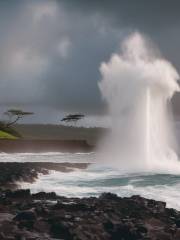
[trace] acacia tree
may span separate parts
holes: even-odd
[[[60,120],[63,122],[70,123],[74,122],[72,123],[77,123],[77,121],[78,121],[85,117],[85,115],[81,114],[71,114],[67,115],[63,118]]]
[[[8,120],[5,125],[7,126],[5,127],[9,127],[11,126],[21,119],[25,116],[35,114],[32,112],[27,112],[17,109],[10,109],[5,112],[4,113],[8,118]]]

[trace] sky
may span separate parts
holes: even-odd
[[[99,122],[102,116],[104,116],[106,107],[99,90],[98,83],[101,78],[99,68],[102,62],[107,61],[110,57],[112,53],[117,51],[121,43],[131,32],[139,31],[148,36],[157,46],[160,50],[162,55],[174,64],[177,70],[180,71],[180,55],[179,51],[180,35],[180,1],[176,0],[154,0],[150,1],[140,0],[135,1],[129,0],[91,0],[0,0],[0,107],[2,112],[8,108],[19,108],[26,110],[34,111],[35,115],[26,118],[25,122],[44,122],[57,123],[64,114],[77,112],[85,114],[91,119],[87,124]],[[176,115],[180,115],[180,96],[177,94],[173,99],[173,108]]]

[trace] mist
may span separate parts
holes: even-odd
[[[102,145],[103,159],[109,163],[115,164],[125,171],[172,171],[176,170],[180,171],[180,165],[175,150],[175,141],[172,123],[173,122],[170,107],[170,101],[175,92],[179,92],[179,86],[177,82],[179,78],[179,74],[170,62],[161,57],[159,52],[149,39],[137,32],[136,32],[126,38],[122,44],[120,52],[113,54],[108,62],[102,62],[100,69],[102,77],[99,86],[103,99],[107,102],[109,109],[109,114],[112,120],[111,133]]]

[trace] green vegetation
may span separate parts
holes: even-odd
[[[13,136],[13,135],[8,133],[1,130],[0,131],[0,139],[17,139],[17,137]]]
[[[18,121],[24,117],[24,116],[31,115],[34,113],[32,112],[27,112],[17,109],[10,109],[5,112],[4,113],[5,116],[8,117],[8,120],[4,121],[0,120],[0,139],[14,139],[21,138],[21,134],[19,134],[17,130],[14,129],[13,125]]]
[[[17,131],[13,128],[9,126],[7,126],[4,122],[0,122],[0,131],[2,131],[17,138],[21,138],[20,132],[19,134],[18,131]]]
[[[21,119],[25,116],[35,114],[32,112],[27,112],[17,109],[10,109],[7,111],[3,113],[9,118],[7,119],[9,119],[7,123],[6,122],[6,127],[9,127],[13,125],[18,121]]]
[[[77,121],[78,121],[85,117],[85,115],[81,114],[68,114],[70,115],[66,115],[61,121],[61,122],[72,123],[77,123]]]

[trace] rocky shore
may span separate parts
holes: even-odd
[[[77,168],[80,169],[85,169],[90,164],[86,163],[60,163],[40,162],[0,162],[0,188],[4,189],[11,188],[9,189],[14,189],[18,188],[18,183],[21,182],[31,182],[35,181],[38,177],[39,172],[40,173],[44,174],[48,174],[50,170],[54,170],[63,172],[67,172],[72,171]]]
[[[3,240],[53,240],[57,239],[72,240],[136,240],[140,239],[153,240],[168,240],[172,239],[176,240],[180,240],[180,212],[173,209],[167,209],[165,203],[152,200],[148,200],[139,196],[135,196],[128,198],[122,198],[110,193],[104,193],[98,198],[93,197],[80,199],[76,198],[67,198],[58,196],[54,193],[46,193],[42,192],[35,194],[30,194],[30,190],[19,190],[15,191],[5,190],[0,192],[0,239]]]
[[[0,240],[86,240],[139,240],[143,239],[150,240],[180,240],[180,212],[173,209],[166,208],[166,203],[158,201],[145,199],[139,196],[134,196],[127,198],[122,198],[110,193],[105,193],[97,198],[93,197],[87,198],[67,198],[62,196],[58,196],[53,192],[49,193],[41,192],[35,194],[31,194],[30,189],[22,190],[18,189],[17,181],[33,181],[38,177],[38,173],[48,174],[48,170],[71,171],[75,168],[86,168],[88,164],[82,163],[4,163],[0,163]]]

